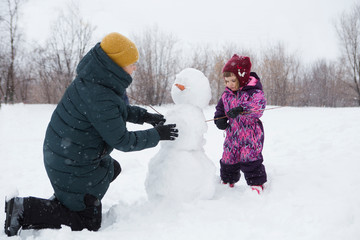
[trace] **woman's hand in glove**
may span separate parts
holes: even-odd
[[[176,124],[171,124],[163,125],[163,123],[159,123],[155,128],[158,132],[160,137],[160,140],[171,140],[171,141],[175,140],[178,136],[178,129],[174,128],[176,127]]]
[[[159,114],[154,114],[146,112],[146,114],[144,116],[144,122],[148,123],[155,127],[156,126],[161,122],[163,122],[163,124],[166,120],[163,115]]]

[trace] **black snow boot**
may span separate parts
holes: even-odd
[[[23,218],[24,207],[23,203],[24,199],[23,198],[15,197],[16,198],[12,198],[8,201],[5,201],[5,209],[6,217],[4,229],[6,234],[9,236],[13,236],[17,235],[19,230],[20,230],[21,226],[22,216]]]

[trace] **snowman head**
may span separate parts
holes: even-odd
[[[171,93],[172,98],[175,104],[188,104],[196,106],[203,108],[208,105],[211,98],[211,91],[208,79],[202,72],[196,69],[192,68],[186,68],[176,75],[176,78],[172,86]]]

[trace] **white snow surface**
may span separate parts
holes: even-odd
[[[25,230],[19,235],[10,239],[46,240],[51,239],[97,239],[156,240],[167,239],[205,240],[234,239],[267,239],[316,240],[320,239],[335,240],[341,239],[352,240],[360,239],[360,123],[360,108],[300,108],[286,107],[267,111],[262,118],[265,130],[264,161],[269,177],[264,193],[260,196],[248,189],[243,176],[233,189],[219,183],[219,160],[222,154],[223,132],[217,129],[211,120],[208,124],[208,130],[204,136],[206,142],[203,147],[206,154],[216,166],[217,182],[213,198],[188,202],[162,201],[150,201],[147,196],[145,185],[149,162],[160,150],[162,143],[154,148],[132,153],[113,151],[112,156],[121,163],[123,171],[111,185],[103,200],[103,219],[102,228],[97,232],[83,231],[73,232],[66,226],[59,230]],[[32,196],[47,198],[53,193],[43,165],[42,156],[42,146],[46,128],[55,105],[3,105],[0,109],[0,206],[4,206],[5,195],[11,196],[18,191],[21,197]],[[213,118],[215,105],[204,108],[205,119]],[[173,104],[155,108],[165,115],[174,108]],[[129,124],[128,128],[132,130],[149,128],[149,125],[137,125]],[[0,219],[5,220],[5,212],[0,210]],[[0,239],[8,239],[1,230]],[[182,179],[186,181],[185,174]]]

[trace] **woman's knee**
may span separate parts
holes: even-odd
[[[112,179],[111,182],[115,180],[121,172],[121,170],[122,170],[120,165],[119,162],[118,163],[115,159],[113,162],[114,168],[114,174]]]
[[[83,222],[84,228],[85,228],[91,231],[95,231],[99,230],[101,226],[102,216],[102,205],[100,200],[94,196],[89,194],[85,194],[84,200],[86,207],[83,211],[79,212],[79,216],[80,215]]]

